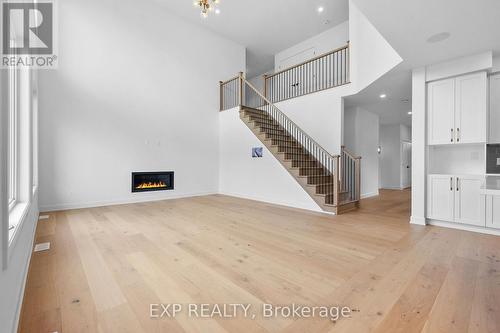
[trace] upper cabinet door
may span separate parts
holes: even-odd
[[[428,83],[428,142],[430,145],[445,144],[453,144],[455,140],[455,125],[454,121],[455,107],[455,79],[450,79],[439,81]]]
[[[427,216],[428,218],[451,222],[454,220],[454,205],[455,183],[455,177],[446,175],[431,175],[428,177]]]
[[[489,143],[500,143],[500,74],[498,74],[490,77],[490,117],[489,121],[490,127],[490,134]]]
[[[455,79],[456,90],[455,133],[455,143],[485,143],[487,139],[486,127],[487,109],[487,76],[486,72],[478,73],[459,77]]]
[[[476,176],[463,176],[456,178],[455,187],[456,187],[455,202],[455,222],[473,225],[482,226],[484,227],[486,223],[484,219],[484,214],[481,213],[486,209],[485,202],[481,197],[481,187],[484,181],[484,177]]]

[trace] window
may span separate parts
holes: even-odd
[[[31,84],[32,98],[33,101],[31,105],[32,105],[32,154],[33,172],[32,170],[33,177],[32,181],[33,189],[33,195],[38,186],[38,177],[39,172],[38,167],[38,153],[39,149],[38,138],[39,133],[38,130],[38,123],[39,119],[38,112],[38,77],[36,72],[32,72]]]
[[[8,134],[9,138],[8,143],[8,199],[9,210],[10,212],[15,205],[18,198],[18,191],[19,179],[18,175],[19,149],[19,93],[18,70],[12,67],[9,71],[9,118],[9,123]]]
[[[20,68],[9,69],[8,106],[8,145],[7,149],[8,153],[8,170],[7,175],[9,222],[8,226],[9,232],[9,240],[12,241],[17,233],[18,228],[25,219],[32,200],[32,140],[31,83],[30,69]]]

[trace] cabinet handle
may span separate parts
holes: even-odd
[[[456,191],[459,191],[459,179],[457,176],[457,182],[456,185],[457,183]]]
[[[451,132],[451,142],[454,142],[454,130],[452,127]]]
[[[453,191],[453,177],[450,177],[450,191]]]
[[[457,128],[456,137],[457,135],[456,141],[459,142],[460,140],[460,130],[461,129]]]

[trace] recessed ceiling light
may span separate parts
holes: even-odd
[[[378,97],[382,98],[380,99],[384,99],[388,96],[386,94],[382,94]]]
[[[215,14],[220,14],[220,9],[216,8],[218,9],[215,9]]]
[[[412,115],[412,111],[410,111],[409,110],[408,115]]]
[[[451,34],[448,32],[442,32],[431,36],[427,39],[428,44],[429,43],[437,43],[445,40],[449,38],[450,38]]]
[[[318,13],[322,13],[324,11],[324,7],[321,6],[317,8]]]

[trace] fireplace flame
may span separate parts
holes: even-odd
[[[148,182],[142,183],[136,186],[136,189],[145,189],[156,188],[160,188],[167,187],[166,183],[162,181],[158,181],[160,182]]]

